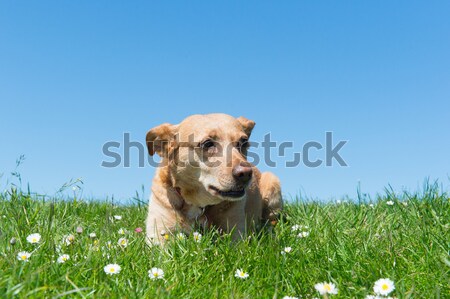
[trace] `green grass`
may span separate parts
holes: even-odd
[[[286,204],[282,219],[272,232],[264,231],[238,243],[232,243],[227,235],[219,237],[214,231],[203,232],[202,242],[195,242],[190,236],[180,241],[172,236],[166,247],[146,247],[143,233],[135,233],[135,227],[144,227],[146,205],[118,206],[105,202],[48,200],[12,189],[0,195],[1,234],[0,253],[0,298],[281,298],[287,295],[305,298],[319,297],[313,285],[324,281],[335,283],[340,292],[330,298],[362,298],[372,293],[373,283],[380,278],[390,278],[395,282],[396,290],[391,294],[399,298],[450,298],[449,279],[449,251],[450,203],[448,195],[428,187],[422,194],[403,194],[401,200],[390,193],[379,198],[372,208],[368,204],[344,203],[340,204],[311,202]],[[163,268],[165,275],[164,280],[150,280],[147,271],[153,267]],[[294,224],[307,225],[311,234],[303,239],[290,229]],[[128,248],[122,249],[117,246],[119,228],[127,229]],[[103,268],[110,263],[118,263],[122,268],[120,274],[110,276],[105,274]],[[25,238],[32,233],[41,233],[42,239],[38,245],[29,244]],[[29,262],[18,261],[17,253],[23,250],[33,252]],[[250,273],[246,280],[233,277],[237,267]],[[62,244],[63,237],[68,234],[76,235],[75,242],[69,246]],[[62,252],[70,254],[70,260],[63,264],[54,262]],[[95,231],[100,249],[95,251],[94,240],[87,235]],[[282,255],[281,250],[286,246],[292,247],[292,253]],[[114,245],[110,250],[104,249],[108,240]],[[122,215],[121,221],[114,220],[112,215]],[[75,233],[78,226],[84,228],[81,234]],[[395,201],[393,207],[386,204],[387,200]],[[10,244],[10,238],[16,238],[16,244]]]

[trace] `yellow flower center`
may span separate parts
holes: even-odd
[[[383,290],[388,290],[389,288],[390,287],[386,284],[383,284],[382,287]]]
[[[110,268],[110,272],[112,273],[116,271],[115,270],[114,268]]]
[[[34,238],[33,237],[32,242],[37,242],[37,240],[38,239]]]
[[[331,286],[329,284],[325,284],[324,287],[326,291],[331,291]]]
[[[26,260],[27,258],[27,256],[25,255],[23,255],[21,256],[22,260]]]
[[[158,277],[158,273],[156,272],[153,273],[154,277]]]
[[[165,234],[164,237],[164,239],[168,240],[169,239],[169,235],[167,234]]]

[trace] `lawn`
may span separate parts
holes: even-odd
[[[449,253],[450,203],[449,196],[435,187],[429,186],[419,193],[395,195],[391,192],[372,200],[325,203],[310,201],[290,201],[285,207],[282,219],[273,230],[266,229],[237,243],[231,242],[229,236],[220,236],[214,231],[199,231],[201,237],[170,235],[166,246],[148,247],[145,242],[145,232],[139,232],[139,228],[144,228],[146,206],[138,203],[126,206],[114,204],[110,201],[86,201],[79,198],[65,199],[43,197],[14,189],[0,194],[0,298],[281,298],[288,296],[307,298],[323,298],[313,286],[322,282],[333,283],[338,290],[337,294],[324,295],[330,298],[363,298],[374,293],[373,287],[376,280],[387,277],[395,283],[395,289],[389,296],[400,298],[450,298],[449,277],[450,263]],[[117,264],[122,268],[118,274],[105,274],[107,264]],[[160,279],[151,279],[149,273],[150,268],[160,268],[164,273]],[[26,237],[37,232],[41,237],[37,243],[30,243]],[[238,268],[248,274],[247,278],[234,277]],[[32,253],[29,257],[18,258],[19,251]],[[68,255],[64,263],[60,257],[64,254]]]

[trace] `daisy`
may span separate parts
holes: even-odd
[[[196,242],[200,242],[202,238],[202,234],[201,234],[198,232],[194,232],[193,235],[193,237]]]
[[[372,204],[369,204],[369,207],[374,208],[374,204],[370,203]]]
[[[108,275],[112,275],[120,273],[121,269],[120,265],[116,264],[109,264],[104,267],[105,274],[106,273]]]
[[[317,291],[322,295],[329,294],[336,294],[338,293],[338,289],[336,287],[333,283],[323,282],[324,283],[319,283],[314,286]]]
[[[242,269],[237,269],[235,273],[235,277],[243,279],[246,279],[249,275],[246,271],[245,273]]]
[[[65,235],[64,240],[67,246],[71,245],[75,240],[75,236],[72,234],[70,234],[66,236]]]
[[[178,233],[177,235],[177,239],[180,240],[184,240],[186,237],[184,233]]]
[[[401,203],[405,206],[408,206],[408,202],[406,201],[405,201]]]
[[[304,232],[301,232],[296,236],[300,238],[304,238],[308,236],[309,236],[310,233],[307,231],[302,231]]]
[[[39,243],[41,239],[41,235],[38,233],[32,233],[34,234],[30,234],[26,239],[29,243],[34,244],[35,244]]]
[[[301,225],[296,224],[292,226],[291,229],[292,231],[296,231],[300,229],[301,229]]]
[[[62,254],[64,255],[59,256],[57,260],[58,263],[64,263],[70,259],[70,256],[67,254]]]
[[[89,234],[89,238],[94,239],[97,237],[95,232],[93,232]]]
[[[125,229],[121,228],[118,230],[118,234],[123,235],[125,235],[126,231]]]
[[[292,248],[290,247],[286,247],[281,251],[281,255],[282,254],[290,253],[292,250]]]
[[[120,238],[118,241],[118,245],[123,248],[126,248],[128,245],[128,240],[125,238]]]
[[[376,281],[373,289],[376,294],[386,296],[390,293],[395,289],[394,282],[391,280],[387,278],[383,278]]]
[[[153,280],[159,279],[163,279],[164,277],[164,272],[163,270],[159,268],[153,267],[148,272],[148,276]]]
[[[110,250],[110,248],[111,250],[113,246],[111,241],[107,241],[106,244],[106,249]],[[103,246],[102,249],[104,248]]]
[[[114,219],[117,220],[121,220],[122,218],[122,216],[120,215],[114,215]]]
[[[21,261],[28,262],[31,255],[31,253],[24,251],[20,252],[19,252],[17,256],[17,259]]]
[[[390,206],[394,205],[394,202],[391,200],[387,201],[386,204]]]
[[[305,225],[300,225],[297,224],[293,225],[291,229],[292,231],[296,231],[304,229],[308,229],[309,227]]]

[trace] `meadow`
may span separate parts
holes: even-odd
[[[0,298],[284,298],[288,296],[300,298],[374,298],[374,282],[384,277],[394,281],[395,289],[387,296],[399,298],[450,298],[449,276],[450,264],[449,252],[450,200],[448,195],[435,186],[429,184],[421,192],[396,194],[389,191],[373,199],[333,202],[326,203],[293,199],[286,205],[280,222],[271,229],[267,228],[234,244],[227,235],[219,235],[215,230],[201,231],[194,235],[167,235],[167,244],[163,246],[146,246],[144,226],[146,206],[139,201],[129,205],[118,205],[111,201],[88,201],[76,197],[62,200],[57,197],[45,197],[12,188],[0,194]],[[314,285],[325,281],[337,289],[337,294],[319,294]]]

